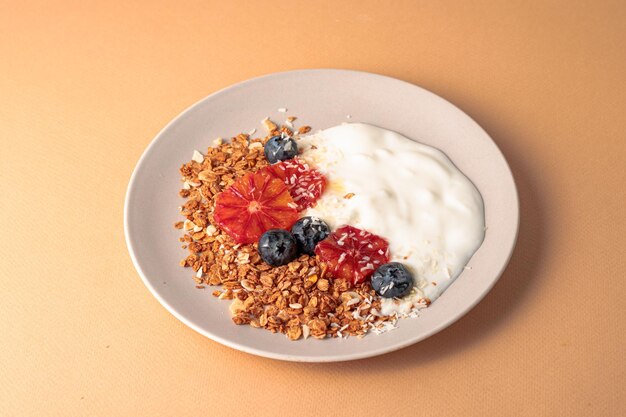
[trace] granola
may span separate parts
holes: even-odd
[[[230,310],[234,324],[251,326],[285,334],[290,340],[305,339],[310,336],[319,339],[330,337],[362,336],[371,331],[378,332],[394,329],[398,315],[386,316],[380,314],[380,300],[368,282],[353,286],[345,280],[333,280],[325,265],[314,256],[304,255],[284,266],[273,267],[263,262],[257,251],[257,244],[238,244],[215,224],[213,214],[216,196],[244,175],[268,166],[263,150],[264,143],[276,134],[295,136],[289,126],[279,126],[267,117],[262,122],[267,132],[265,137],[250,137],[254,132],[240,134],[228,141],[218,138],[205,154],[194,150],[192,160],[180,168],[183,185],[178,194],[187,200],[179,209],[185,221],[177,221],[173,226],[185,233],[179,240],[189,253],[179,264],[194,271],[193,278],[197,287],[221,286],[211,294],[220,299],[231,300]],[[309,125],[298,128],[299,134],[310,131]],[[290,117],[288,121],[291,126],[296,117]]]

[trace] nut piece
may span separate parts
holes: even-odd
[[[195,228],[195,224],[191,221],[189,220],[185,220],[183,226],[183,227],[185,231],[189,231]]]
[[[199,151],[195,150],[194,150],[192,158],[192,160],[199,163],[203,163],[204,159],[204,156]]]

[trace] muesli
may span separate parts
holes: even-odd
[[[288,117],[281,127],[266,117],[262,122],[266,136],[254,136],[256,130],[225,140],[218,137],[205,153],[194,150],[192,160],[180,167],[183,185],[179,195],[187,200],[179,209],[184,219],[174,225],[185,233],[180,240],[190,254],[181,261],[181,266],[193,269],[197,289],[216,288],[211,294],[221,299],[231,300],[230,308],[233,322],[286,334],[289,339],[363,336],[369,332],[379,333],[394,329],[399,317],[416,317],[420,309],[428,306],[458,275],[484,237],[484,217],[480,196],[469,195],[457,212],[451,212],[447,206],[442,206],[453,222],[463,221],[476,224],[468,226],[469,237],[448,242],[445,227],[437,229],[443,235],[444,241],[422,242],[418,248],[402,245],[406,238],[385,228],[387,221],[367,222],[371,214],[363,205],[369,191],[358,183],[362,177],[350,178],[359,169],[376,170],[376,150],[372,150],[373,159],[354,164],[370,155],[343,149],[332,149],[322,137],[308,134],[312,128],[305,126],[295,129],[296,117]],[[342,163],[351,169],[342,175],[335,175]],[[374,199],[369,199],[372,210],[380,210]],[[445,195],[447,200],[458,197],[456,191]],[[468,207],[476,216],[464,219]],[[382,193],[393,194],[393,188],[382,188]],[[353,131],[367,125],[350,124]],[[408,201],[397,199],[396,204],[406,206]],[[341,135],[348,138],[352,131],[344,130]],[[364,129],[361,134],[366,135],[377,131]],[[416,228],[412,232],[418,236],[422,229]]]

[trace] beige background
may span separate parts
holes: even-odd
[[[313,416],[506,415],[626,416],[625,309],[626,191],[626,3],[622,1],[420,1],[228,2],[108,2],[0,1],[0,416],[134,415],[309,415]],[[198,335],[171,316],[144,287],[127,255],[122,228],[123,200],[127,182],[138,157],[160,128],[187,106],[211,92],[247,78],[281,70],[319,67],[349,68],[381,73],[416,83],[454,102],[479,122],[503,150],[519,183],[522,217],[519,245],[502,279],[481,304],[452,327],[410,348],[369,360],[335,364],[282,363],[237,352]]]

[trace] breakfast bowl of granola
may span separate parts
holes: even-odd
[[[358,359],[386,353],[423,340],[459,319],[486,295],[507,265],[517,237],[519,210],[514,181],[505,159],[489,136],[468,116],[448,102],[419,87],[385,76],[345,70],[305,70],[274,74],[246,81],[211,95],[186,110],[163,129],[144,152],[130,180],[125,203],[125,230],[128,249],[137,271],[150,291],[174,316],[193,329],[218,342],[248,353],[283,360],[321,362]]]

